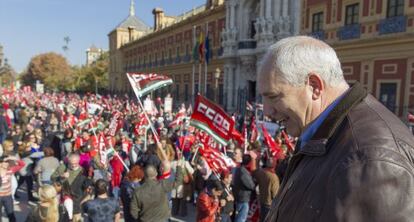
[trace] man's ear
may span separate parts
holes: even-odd
[[[311,87],[312,91],[312,99],[315,100],[319,99],[322,93],[325,88],[323,80],[320,77],[320,76],[314,73],[310,73],[308,77],[308,85]]]

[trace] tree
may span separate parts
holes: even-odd
[[[5,65],[0,67],[0,86],[9,86],[14,82],[16,75],[16,73],[12,67],[8,64],[8,60],[6,59],[5,59]]]
[[[76,91],[91,92],[95,92],[96,87],[99,91],[108,87],[108,75],[109,53],[105,52],[93,63],[89,66],[73,67],[74,72],[74,79],[73,83]]]
[[[45,84],[45,87],[54,90],[66,90],[70,89],[72,81],[72,70],[67,61],[66,58],[61,55],[51,52],[48,53],[40,54],[32,58],[28,65],[27,70],[21,77],[22,82],[28,85],[32,85],[38,80]]]

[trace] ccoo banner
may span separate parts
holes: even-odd
[[[234,121],[221,107],[210,101],[206,98],[198,94],[193,112],[190,123],[193,126],[205,131],[209,134],[222,145],[227,145],[232,136],[232,131],[234,127]]]

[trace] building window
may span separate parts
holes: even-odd
[[[189,54],[189,45],[187,43],[186,47],[186,51],[185,52],[187,57]]]
[[[185,101],[188,101],[189,99],[189,88],[188,84],[185,84],[185,90],[184,88],[185,92]]]
[[[404,13],[404,0],[388,0],[387,17],[391,17],[402,16]]]
[[[177,47],[176,50],[176,56],[178,57],[180,53],[180,47]]]
[[[394,113],[396,112],[396,107],[397,101],[396,96],[397,98],[397,84],[395,83],[381,83],[380,86],[380,92],[379,99],[381,103]]]
[[[320,12],[313,14],[312,25],[312,32],[316,32],[324,30],[323,29],[323,12]]]
[[[176,84],[175,94],[175,98],[179,99],[180,97],[180,89],[178,84]]]
[[[354,4],[346,6],[345,25],[351,25],[359,23],[359,3],[355,3],[357,4]]]
[[[208,99],[213,100],[214,100],[214,92],[210,84],[207,84],[206,93],[208,94],[206,95]]]
[[[199,91],[199,84],[195,84],[194,92],[195,90],[194,95],[194,96],[198,95]]]

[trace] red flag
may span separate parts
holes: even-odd
[[[131,73],[127,73],[127,76],[135,93],[136,93],[136,96],[142,96],[156,90],[165,86],[173,83],[172,79],[167,76],[153,73],[147,74]]]
[[[109,126],[109,130],[108,134],[111,136],[115,136],[116,133],[118,129],[118,118],[120,117],[121,113],[117,111],[113,113],[113,117],[111,121]]]
[[[206,98],[198,94],[196,101],[190,124],[206,132],[210,135],[221,144],[226,145],[231,138],[232,132],[235,124],[233,119],[219,106],[210,101]]]
[[[217,150],[211,147],[207,144],[203,144],[204,146],[199,149],[201,154],[204,158],[211,169],[212,170],[218,173],[222,172],[224,170],[228,170],[231,168],[236,166],[236,165],[232,159],[224,155],[224,154]]]
[[[284,137],[286,146],[289,148],[287,149],[293,152],[294,150],[294,146],[292,142],[289,138],[289,137],[284,130],[283,132],[282,130],[282,136]]]
[[[258,130],[256,126],[255,118],[253,116],[252,120],[251,129],[252,131],[250,139],[250,142],[253,143],[258,140],[259,134]]]
[[[186,115],[185,116],[185,112],[180,112],[176,114],[175,118],[169,125],[170,128],[174,128],[182,124],[184,119]]]
[[[237,130],[234,128],[232,132],[232,139],[234,139],[240,146],[244,144],[244,138],[242,134]]]
[[[145,134],[146,127],[147,127],[149,123],[148,122],[147,118],[146,118],[144,113],[140,113],[142,114],[139,114],[139,120],[136,124],[134,128],[134,133],[137,135],[141,135]]]
[[[267,146],[269,148],[270,154],[278,159],[284,159],[285,156],[282,149],[279,144],[275,142],[275,141],[264,126],[262,123],[262,129],[264,138],[264,142]]]
[[[182,151],[190,151],[192,146],[193,145],[195,141],[195,137],[192,135],[188,135],[186,136],[181,136],[179,139],[179,146]]]

